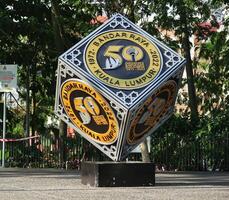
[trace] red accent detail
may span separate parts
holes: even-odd
[[[0,142],[4,142],[2,141],[9,142],[14,142],[26,140],[38,138],[41,136],[32,136],[30,137],[21,138],[15,139],[0,139]]]
[[[209,21],[207,21],[205,22],[199,23],[198,26],[201,30],[201,31],[204,36],[208,36],[212,33],[217,32],[217,31],[220,27],[222,23],[217,23],[217,21],[215,25],[211,25],[213,24]]]
[[[68,127],[67,130],[67,137],[72,138],[74,138],[75,134],[75,132],[73,128]]]
[[[101,23],[101,24],[105,23],[108,19],[108,17],[106,16],[102,16],[100,15],[90,21],[90,24],[94,25],[97,24]]]

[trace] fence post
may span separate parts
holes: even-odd
[[[6,126],[6,92],[4,92],[4,98],[3,113],[3,135],[2,150],[2,166],[4,169],[5,165],[5,142]]]

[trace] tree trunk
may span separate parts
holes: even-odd
[[[186,63],[187,81],[188,85],[189,103],[189,104],[191,111],[191,118],[192,122],[196,122],[198,119],[198,114],[197,103],[195,87],[194,82],[193,70],[191,57],[190,52],[190,48],[189,39],[187,33],[185,33],[184,44],[185,55]]]
[[[51,0],[51,16],[53,29],[54,37],[55,46],[56,46],[58,53],[62,54],[61,53],[65,50],[65,42],[63,30],[62,26],[59,20],[60,14],[58,4],[59,6],[59,1],[57,0]]]
[[[184,11],[182,16],[184,24],[184,32],[183,45],[186,62],[187,81],[188,85],[189,104],[189,105],[191,112],[191,120],[194,125],[198,120],[198,115],[197,100],[195,87],[194,83],[193,68],[190,51],[191,50],[190,45],[189,37],[189,33],[187,24],[186,11]]]
[[[193,127],[195,128],[199,120],[198,113],[198,109],[196,93],[194,82],[193,69],[193,68],[190,51],[191,50],[189,38],[190,34],[188,28],[188,26],[186,10],[184,7],[182,14],[183,12],[183,16],[180,16],[183,18],[184,26],[183,32],[184,30],[183,46],[185,55],[186,63],[187,80],[188,86],[189,104],[189,105],[191,112],[191,122]],[[195,159],[196,163],[198,163],[199,162],[198,157],[197,155]],[[201,151],[199,151],[199,157],[201,157]],[[198,140],[198,146],[200,145]]]
[[[146,138],[140,145],[141,150],[142,160],[144,162],[150,162],[150,158],[148,149],[147,140]]]
[[[67,125],[64,121],[60,120],[59,125],[59,166],[62,168],[66,167],[65,166],[66,160],[66,142],[65,144],[67,133]]]
[[[58,5],[59,5],[57,0],[51,0],[51,10],[52,22],[54,37],[55,45],[57,49],[58,53],[60,53],[61,54],[64,50],[64,40],[62,28],[61,24],[59,21],[59,10]],[[65,146],[65,142],[67,134],[67,125],[64,121],[60,120],[59,123],[59,166],[63,168],[66,161],[66,154],[65,150],[66,150]]]
[[[37,88],[36,81],[36,67],[35,64],[32,68],[31,72],[32,74],[32,80],[31,91],[32,103],[31,101],[32,107],[31,124],[31,128],[32,136],[34,136],[36,131],[37,131],[36,113],[37,100],[36,99]]]
[[[29,137],[30,127],[30,66],[28,65],[26,69],[26,77],[27,75],[26,80],[26,115],[25,130],[25,137]]]
[[[136,23],[135,14],[135,2],[134,1],[130,1],[130,6],[129,4],[130,8],[129,19],[134,23]]]

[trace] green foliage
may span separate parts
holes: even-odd
[[[19,89],[20,97],[25,101],[26,96],[27,80],[29,78],[30,101],[31,121],[32,130],[40,133],[44,132],[44,125],[47,119],[47,116],[53,115],[53,110],[55,90],[55,74],[57,63],[57,58],[61,53],[57,47],[55,39],[56,30],[52,27],[54,23],[52,13],[52,9],[50,1],[26,1],[28,0],[14,1],[0,1],[0,63],[15,63],[19,65],[18,73],[19,77]],[[93,7],[89,4],[82,0],[83,1],[54,1],[58,3],[58,19],[61,24],[61,39],[64,45],[64,49],[67,49],[77,42],[94,29],[90,24],[93,14]],[[9,120],[12,121],[11,127],[15,126],[14,120],[14,115],[9,115]],[[27,68],[29,68],[30,77],[28,77]],[[14,130],[14,131],[18,132],[19,124],[17,129]],[[18,117],[18,121],[23,119]],[[12,127],[10,131],[14,129]]]

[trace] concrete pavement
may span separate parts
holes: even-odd
[[[107,200],[136,200],[134,199],[143,200],[151,199],[156,200],[199,200],[229,200],[229,172],[219,172],[215,173],[209,172],[187,172],[165,173],[156,173],[156,187],[110,188],[95,188],[87,186],[81,184],[80,176],[77,171],[70,171],[51,169],[7,169],[0,168],[0,200],[79,200]]]

